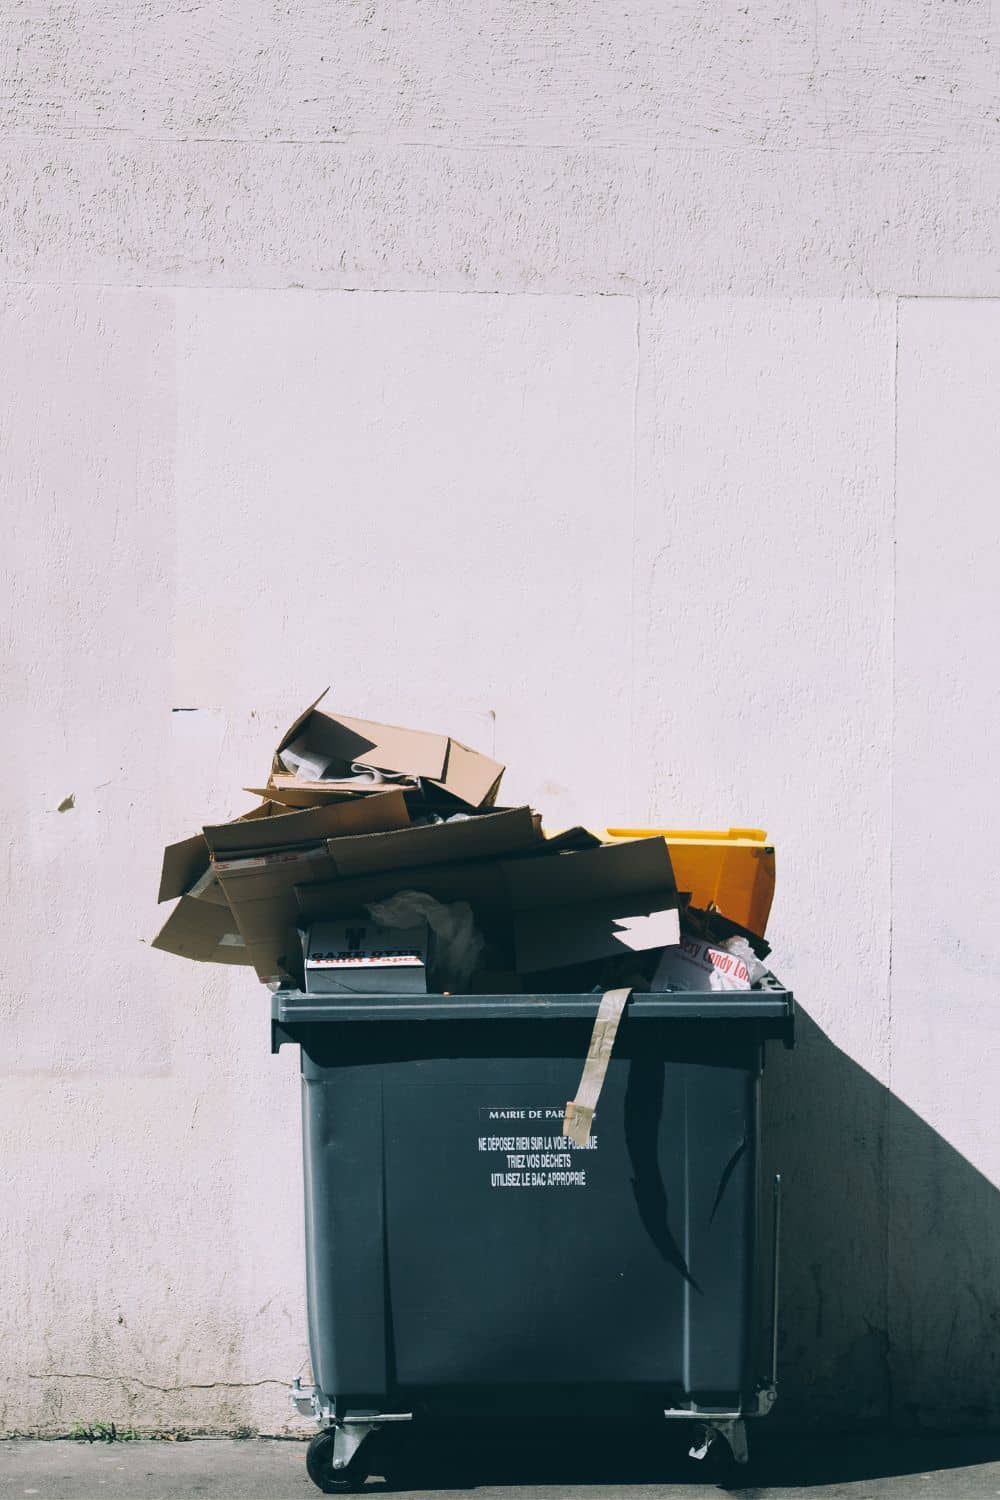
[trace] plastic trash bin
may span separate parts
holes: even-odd
[[[308,1320],[314,1386],[294,1388],[296,1406],[323,1424],[307,1457],[310,1476],[327,1492],[358,1488],[370,1473],[387,1474],[409,1424],[513,1419],[527,1408],[701,1423],[694,1451],[746,1459],[744,1418],[766,1414],[775,1398],[778,1180],[773,1187],[774,1248],[763,1254],[773,1190],[761,1184],[759,1134],[762,1067],[768,1039],[793,1044],[794,997],[771,977],[760,990],[733,993],[635,994],[623,1019],[587,1148],[575,1148],[561,1135],[565,1105],[575,1092],[599,1001],[598,995],[318,996],[284,990],[273,995],[272,1046],[301,1045]]]

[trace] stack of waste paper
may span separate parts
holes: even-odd
[[[588,992],[618,988],[664,990],[748,989],[764,975],[764,931],[774,889],[774,852],[759,829],[709,833],[627,829],[546,831],[536,810],[496,804],[504,766],[448,737],[374,723],[332,712],[318,700],[291,725],[277,749],[258,805],[235,821],[214,824],[165,850],[158,899],[177,903],[152,946],[195,960],[249,965],[265,984],[325,993],[403,993],[414,990],[455,993]]]

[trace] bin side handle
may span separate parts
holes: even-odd
[[[771,1350],[771,1364],[770,1379],[772,1387],[777,1387],[779,1319],[780,1263],[781,1207],[782,1185],[781,1173],[776,1173],[773,1182],[772,1268]]]

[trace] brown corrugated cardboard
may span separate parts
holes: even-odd
[[[344,835],[369,834],[409,828],[410,820],[403,794],[399,789],[382,787],[377,796],[315,808],[293,811],[282,809],[268,818],[207,826],[202,830],[208,847],[215,858],[287,849]]]
[[[408,828],[410,818],[400,789],[381,787],[376,795],[321,808],[292,812],[269,801],[229,824],[205,826],[204,832],[165,849],[160,886],[160,900],[183,898],[153,942],[157,948],[208,961],[252,963],[263,980],[278,977],[298,918],[292,887],[313,872],[332,877],[336,869],[327,855],[326,840],[341,831],[347,836]]]
[[[680,935],[678,910],[667,903],[677,900],[676,893],[648,894],[569,906],[542,907],[514,914],[515,965],[519,973],[534,973],[598,959],[660,948],[678,943]]]
[[[151,944],[154,948],[198,961],[250,965],[251,958],[229,908],[183,896]]]
[[[679,941],[678,901],[670,860],[663,841],[655,838],[576,852],[560,853],[549,859],[504,862],[504,874],[512,897],[515,964],[517,972],[528,973],[667,945]]]
[[[279,744],[272,762],[272,779],[288,773],[280,753],[299,737],[311,753],[329,759],[332,776],[349,776],[352,763],[359,763],[382,771],[420,778],[474,808],[492,804],[504,769],[500,764],[448,737],[336,714],[317,708],[325,693],[291,724]],[[354,792],[370,790],[370,783],[343,784],[343,789]],[[323,782],[312,779],[307,783],[311,790],[323,786]]]
[[[525,858],[473,861],[359,873],[349,878],[296,886],[295,894],[302,917],[311,919],[362,911],[365,905],[407,888],[424,891],[441,901],[468,900],[486,932],[512,931],[516,969],[522,973],[552,969],[568,964],[676,943],[679,939],[678,900],[666,845],[656,838],[581,851],[553,854],[539,853]]]
[[[324,806],[378,794],[385,790],[385,785],[378,783],[363,783],[356,780],[341,782],[332,780],[308,781],[288,773],[273,773],[265,788],[243,788],[251,794],[266,798],[289,808],[306,808]],[[416,782],[406,783],[396,781],[391,784],[403,791],[416,786]]]
[[[210,856],[241,855],[286,849],[311,843],[319,843],[340,833],[351,834],[408,828],[410,819],[402,792],[396,788],[379,787],[377,797],[347,801],[333,806],[294,812],[268,801],[237,819],[221,825],[207,825],[200,834],[165,847],[158,898],[160,902],[186,895],[226,905],[209,871]]]
[[[213,862],[213,867],[256,971],[263,981],[278,977],[283,967],[287,970],[301,963],[296,932],[298,912],[293,890],[296,884],[314,878],[330,877],[334,871],[325,844],[309,849]]]
[[[176,843],[166,846],[163,857],[158,902],[175,899],[189,892],[193,886],[207,870],[210,858],[209,847],[202,832]],[[270,816],[275,811],[273,802],[265,801],[233,821],[233,826],[253,822]],[[279,815],[285,810],[278,808]]]
[[[163,856],[158,897],[160,903],[178,898],[188,892],[191,888],[207,870],[210,858],[209,849],[201,833],[165,847]]]
[[[513,909],[517,911],[619,898],[652,891],[671,893],[676,890],[669,853],[663,840],[654,837],[578,851],[562,852],[542,860],[506,861],[504,867],[511,888]]]
[[[300,913],[305,920],[362,912],[367,903],[388,897],[401,890],[417,890],[428,893],[441,902],[467,900],[473,907],[481,926],[483,915],[492,912],[509,913],[510,900],[500,863],[495,861],[470,862],[391,869],[352,877],[296,885],[295,892]]]
[[[424,890],[423,869],[462,856],[486,858],[493,853],[531,847],[542,842],[536,819],[528,807],[497,813],[489,813],[458,822],[332,838],[318,848],[227,860],[216,859],[212,866],[242,934],[253,954],[260,978],[272,978],[279,958],[289,961],[289,935],[299,916],[293,887],[350,876],[393,870],[389,891],[380,889],[382,895],[407,887],[399,882],[400,865],[419,866],[412,878]],[[322,811],[350,817],[356,826],[379,826],[381,798],[368,798]],[[277,821],[282,822],[312,814],[291,814]]]
[[[374,833],[330,840],[328,849],[338,875],[347,877],[396,868],[451,863],[461,860],[484,859],[543,845],[539,818],[527,806],[435,825],[417,826],[386,833]]]

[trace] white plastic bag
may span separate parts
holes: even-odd
[[[734,936],[724,941],[720,946],[730,954],[741,960],[747,967],[751,986],[759,982],[768,971],[765,965],[757,957],[746,938],[739,936]]]
[[[375,920],[390,928],[408,928],[425,921],[435,935],[434,954],[434,981],[438,989],[454,992],[462,990],[477,966],[485,941],[475,922],[471,906],[467,902],[441,903],[427,893],[406,889],[383,901],[368,904],[366,909]]]

